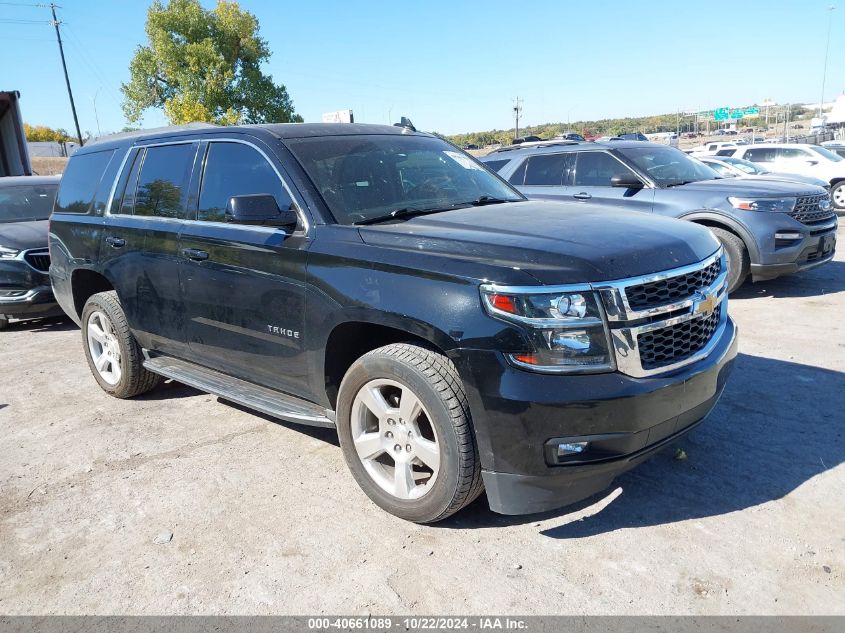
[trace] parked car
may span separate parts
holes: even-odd
[[[648,138],[642,133],[637,132],[635,133],[627,133],[619,134],[618,137],[623,140],[644,141],[648,141]]]
[[[830,184],[830,194],[834,207],[839,210],[845,210],[845,158],[822,146],[806,144],[760,144],[746,146],[729,151],[720,151],[719,154],[737,157],[759,164],[768,170],[803,174],[821,179]]]
[[[618,142],[520,148],[509,151],[498,150],[483,158],[484,162],[510,159],[507,163],[498,165],[498,173],[530,198],[579,202],[583,204],[645,212],[685,219],[709,226],[726,249],[729,265],[729,291],[737,289],[749,275],[755,282],[814,267],[831,260],[834,255],[837,222],[827,191],[820,187],[787,182],[719,178],[717,173],[699,161],[674,148],[654,143]]]
[[[692,156],[714,155],[717,154],[720,150],[729,149],[733,149],[737,147],[737,142],[709,142],[695,147],[689,150]]]
[[[26,319],[63,315],[54,299],[48,274],[50,259],[48,251],[48,221],[58,187],[59,176],[0,177],[0,329],[6,329],[11,318]]]
[[[753,162],[729,156],[701,156],[697,159],[714,169],[721,177],[735,177],[752,178],[768,180],[779,180],[799,183],[821,187],[829,191],[829,184],[823,180],[810,176],[789,173],[771,172]]]
[[[566,133],[559,134],[555,136],[555,140],[566,140],[579,141],[583,142],[585,140],[584,136],[578,133],[574,132],[564,132]]]
[[[703,227],[675,220],[570,204],[530,201],[467,154],[435,136],[393,127],[355,124],[275,124],[144,133],[87,144],[70,158],[51,221],[52,278],[59,303],[83,329],[83,350],[98,385],[121,399],[145,393],[165,376],[285,420],[336,428],[348,467],[366,494],[383,509],[410,521],[435,522],[459,510],[485,490],[491,509],[505,513],[541,512],[585,498],[696,425],[716,405],[736,355],[735,327],[727,311],[726,263],[718,241]]]
[[[534,135],[526,135],[526,136],[514,138],[511,143],[515,145],[519,144],[531,142],[539,142],[543,140],[541,137]]]
[[[476,144],[471,143],[467,143],[462,146],[462,149],[467,150],[478,150],[479,146]]]

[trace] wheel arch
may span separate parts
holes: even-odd
[[[349,367],[359,358],[368,352],[391,343],[413,343],[448,356],[448,352],[456,347],[454,341],[445,333],[427,324],[404,318],[398,320],[382,314],[377,318],[360,315],[356,318],[336,323],[329,333],[324,347],[323,360],[323,370],[325,393],[331,408],[336,408],[339,386]]]
[[[96,293],[115,290],[114,284],[103,274],[95,270],[83,268],[80,268],[73,271],[71,275],[71,290],[73,301],[73,307],[76,314],[77,318],[81,318],[82,312],[86,303],[90,297]]]
[[[727,216],[716,212],[705,210],[699,210],[684,215],[679,218],[704,226],[724,229],[734,234],[742,240],[748,252],[751,262],[755,263],[760,261],[760,249],[753,235],[745,226],[733,219]]]

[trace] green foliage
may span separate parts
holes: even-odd
[[[222,124],[280,122],[299,122],[303,119],[294,112],[293,104],[284,85],[275,85],[272,76],[263,74],[260,67],[271,55],[268,45],[258,34],[259,26],[255,15],[241,9],[237,3],[220,0],[212,11],[204,9],[198,0],[170,0],[166,6],[159,0],[155,0],[148,10],[146,26],[148,45],[139,47],[130,63],[130,81],[121,86],[124,97],[123,108],[129,123],[137,123],[147,108],[162,108],[172,125],[198,121]]]
[[[611,136],[631,132],[640,132],[647,134],[663,132],[690,131],[694,129],[694,117],[676,113],[658,115],[582,121],[570,123],[550,123],[519,128],[519,136],[536,135],[544,139],[553,139],[558,133],[575,132],[588,136]],[[449,140],[460,146],[469,143],[474,143],[481,147],[494,144],[510,144],[514,136],[514,128],[510,129],[468,133],[449,136]],[[794,105],[790,115],[793,119],[803,108]],[[743,127],[755,125],[742,118],[737,124]],[[710,129],[716,129],[719,125],[711,120]],[[704,130],[706,124],[700,120],[699,129]],[[773,114],[770,118],[770,125],[774,119]]]
[[[32,142],[52,142],[50,141],[65,143],[75,140],[69,136],[66,130],[62,129],[55,129],[45,126],[33,126],[24,122],[24,129],[26,140]]]

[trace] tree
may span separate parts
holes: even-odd
[[[73,140],[64,129],[55,129],[45,126],[33,126],[24,122],[24,129],[26,140],[32,142],[50,142],[50,141],[63,143],[68,142]]]
[[[198,121],[226,124],[276,122],[301,122],[302,118],[294,112],[293,104],[284,85],[276,85],[271,75],[265,75],[260,67],[271,55],[267,42],[258,36],[259,25],[255,15],[240,9],[237,3],[220,0],[212,11],[204,9],[197,0],[170,0],[166,6],[155,0],[148,10],[146,31],[149,42],[146,46],[139,46],[130,64],[130,81],[120,86],[124,96],[123,110],[130,123],[137,123],[147,108],[162,108],[172,125]]]

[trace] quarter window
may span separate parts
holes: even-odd
[[[63,213],[87,213],[90,207],[103,174],[112,157],[114,150],[97,152],[77,155],[70,161],[61,181],[60,188],[56,202],[56,212]]]
[[[633,172],[616,159],[604,152],[578,152],[574,182],[575,186],[611,186],[611,178],[618,175],[623,176],[634,176]]]
[[[487,161],[483,164],[487,165],[485,166],[495,172],[499,172],[511,159],[505,159],[503,160],[497,160]]]
[[[567,158],[566,154],[560,153],[558,154],[547,154],[531,156],[528,160],[524,184],[527,186],[560,186],[563,182],[563,176]]]
[[[203,221],[224,221],[226,208],[229,200],[232,196],[261,194],[272,195],[276,200],[281,210],[291,208],[292,201],[274,169],[258,151],[246,144],[227,142],[213,142],[209,144],[204,174],[197,219]]]
[[[176,144],[172,145],[153,146],[147,149],[140,172],[134,203],[134,215],[174,218],[181,217],[185,208],[187,186],[196,150],[196,144]],[[132,181],[130,176],[130,186]]]

